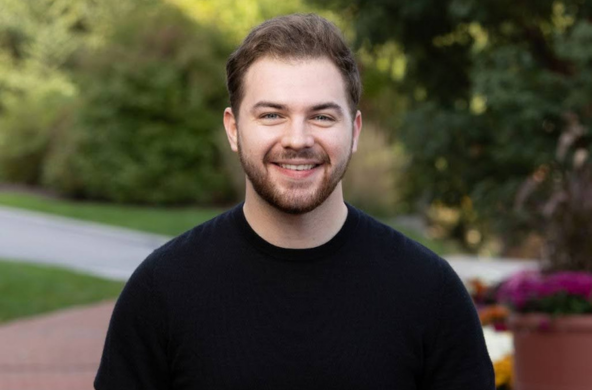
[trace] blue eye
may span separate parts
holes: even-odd
[[[262,119],[279,119],[279,115],[276,113],[268,113],[261,116]]]
[[[333,121],[333,119],[332,118],[325,115],[317,115],[313,118],[316,120],[321,121]]]

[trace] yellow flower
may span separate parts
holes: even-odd
[[[509,386],[509,388],[513,388],[513,355],[506,355],[505,357],[493,363],[495,374],[495,380],[496,388],[505,385]]]

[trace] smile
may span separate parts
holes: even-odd
[[[281,168],[297,171],[301,171],[313,169],[316,165],[312,164],[301,165],[285,164],[278,164]]]

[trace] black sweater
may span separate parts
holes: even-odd
[[[348,205],[348,217],[342,229],[327,243],[313,249],[287,249],[274,246],[260,238],[248,225],[240,205],[228,212],[179,236],[155,251],[139,266],[125,287],[115,307],[95,385],[98,390],[205,389],[301,389],[494,390],[494,375],[478,318],[470,298],[461,282],[448,263],[422,246]]]

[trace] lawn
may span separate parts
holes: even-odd
[[[0,192],[0,205],[9,206],[74,218],[102,223],[170,236],[175,236],[222,213],[226,209],[220,208],[174,207],[176,208],[121,205],[106,203],[74,201],[21,192]],[[420,233],[385,221],[396,229],[441,255],[449,253],[459,253],[459,248],[449,241],[435,240],[426,237]]]
[[[124,282],[111,281],[52,266],[44,266],[1,260],[0,265],[0,323],[22,317],[26,317],[72,306],[87,304],[104,300],[117,298],[123,288]]]
[[[105,203],[73,201],[26,193],[10,192],[0,192],[0,205],[15,207],[84,220],[91,221],[138,230],[170,236],[175,236],[197,225],[214,217],[225,210],[221,208],[213,208],[181,207],[174,208],[139,206],[134,206]]]

